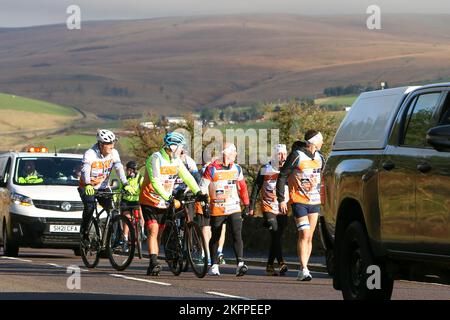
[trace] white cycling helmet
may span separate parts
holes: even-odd
[[[97,141],[103,143],[112,143],[116,141],[117,141],[115,134],[112,131],[104,129],[99,129],[97,132]]]

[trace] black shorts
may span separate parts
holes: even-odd
[[[210,226],[210,217],[206,218],[203,214],[196,214],[196,219],[197,224],[201,227]]]
[[[121,211],[130,211],[135,209],[139,209],[140,205],[138,201],[132,201],[122,200],[120,205],[121,207]]]
[[[165,223],[167,213],[167,209],[156,208],[151,206],[145,205],[141,205],[144,221],[145,219],[146,225],[150,225],[154,223],[156,223],[160,225],[164,225]]]
[[[298,203],[294,203],[293,202],[292,207],[293,214],[295,218],[300,218],[315,213],[319,213],[321,205],[311,205]]]

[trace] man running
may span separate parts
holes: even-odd
[[[209,245],[210,255],[213,260],[211,268],[209,270],[209,275],[220,275],[219,268],[219,261],[217,252],[223,224],[226,220],[232,233],[237,265],[236,276],[242,276],[247,272],[248,268],[245,264],[243,258],[242,223],[242,215],[248,213],[249,199],[247,191],[247,186],[243,174],[242,169],[239,165],[234,163],[236,159],[237,154],[235,145],[227,142],[222,153],[222,161],[216,160],[207,166],[201,181],[201,186],[202,192],[210,196],[210,211],[211,239]],[[245,206],[243,211],[240,204],[241,200]]]
[[[287,212],[287,203],[285,200],[285,190],[286,180],[288,181],[289,195],[293,213],[298,231],[298,235],[297,250],[300,261],[300,269],[297,278],[300,281],[310,281],[312,278],[307,266],[312,250],[312,241],[315,228],[317,224],[321,201],[320,194],[321,172],[323,165],[323,160],[319,151],[323,144],[323,136],[319,131],[313,130],[308,130],[305,135],[305,141],[298,141],[293,144],[292,150],[280,171],[277,182],[276,189],[277,199],[279,203],[280,211],[283,213]]]
[[[274,148],[271,161],[265,165],[260,169],[252,190],[250,205],[250,210],[249,214],[253,215],[257,199],[260,192],[262,189],[262,196],[261,207],[263,214],[264,222],[264,226],[268,228],[271,238],[271,243],[269,249],[269,254],[266,269],[266,274],[270,276],[274,276],[279,274],[275,270],[274,265],[275,257],[278,261],[279,271],[280,275],[284,275],[288,269],[287,265],[283,260],[281,239],[284,231],[287,225],[287,212],[280,213],[279,206],[276,195],[276,184],[280,168],[284,165],[287,155],[286,145],[282,144],[278,144]],[[285,184],[285,197],[284,201],[288,202],[288,188]]]

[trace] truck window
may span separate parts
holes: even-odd
[[[404,145],[415,147],[423,147],[427,146],[426,139],[426,132],[435,125],[435,120],[434,115],[439,105],[441,93],[437,92],[438,93],[428,93],[420,95],[411,103],[406,120],[406,128],[404,138]]]
[[[442,110],[443,110],[442,114],[440,118],[439,125],[450,125],[450,92],[448,92],[447,95],[444,105]]]

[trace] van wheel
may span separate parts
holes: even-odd
[[[365,230],[359,221],[355,221],[350,224],[345,231],[343,241],[342,241],[339,273],[342,289],[342,293],[345,300],[354,300],[377,299],[386,300],[391,298],[393,286],[393,278],[388,275],[384,265],[377,265],[380,269],[380,275],[381,279],[379,279],[380,288],[369,289],[367,281],[370,276],[369,284],[377,281],[371,281],[374,273],[367,273],[369,266],[376,264],[371,251]]]
[[[6,224],[3,229],[3,246],[4,254],[5,256],[14,257],[18,257],[19,249],[19,247],[13,243],[13,242],[10,237],[9,239]]]

